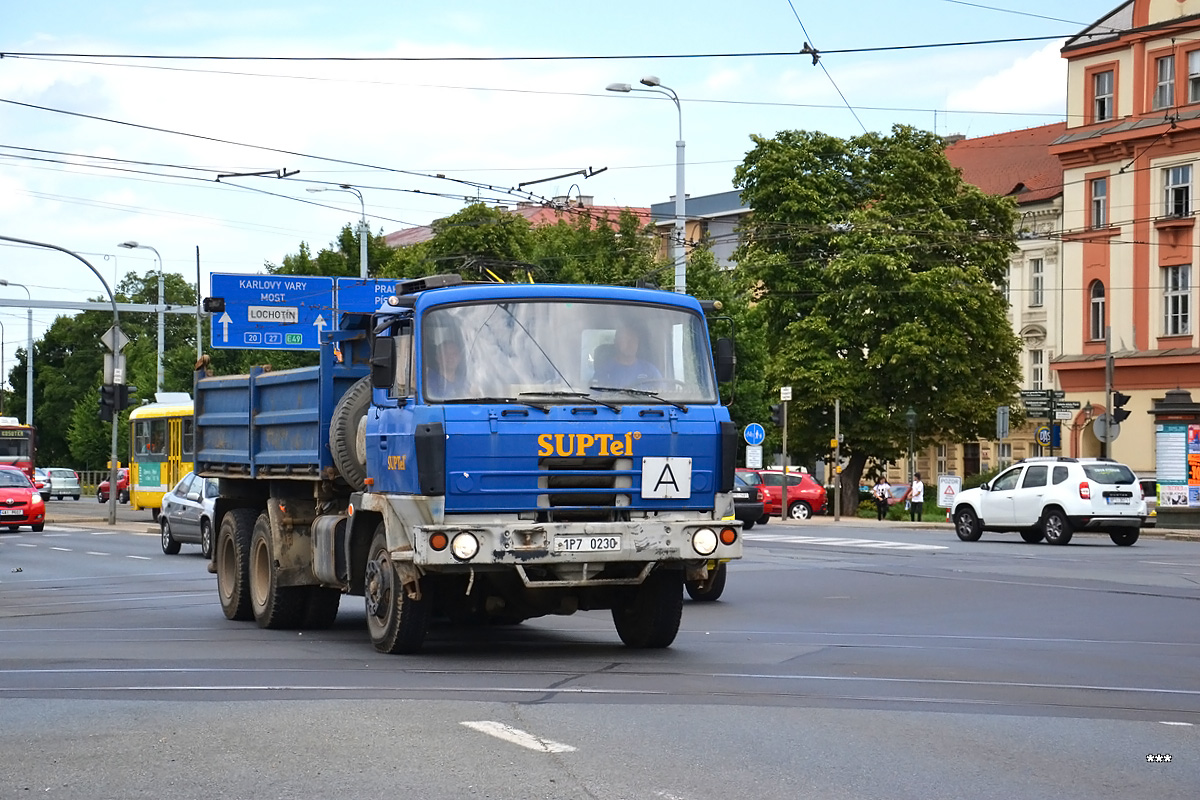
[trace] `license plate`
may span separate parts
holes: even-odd
[[[0,509],[0,516],[20,516],[24,513],[23,509],[15,508],[10,509]]]
[[[732,497],[736,499],[749,499],[749,494],[742,492],[732,492]]]
[[[1127,505],[1131,503],[1131,498],[1125,497],[1108,497],[1108,504],[1120,504]]]
[[[560,536],[554,536],[554,548],[556,552],[590,552],[613,551],[621,549],[621,538],[616,536]]]

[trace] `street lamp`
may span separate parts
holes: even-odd
[[[909,484],[912,485],[914,470],[914,436],[917,414],[911,405],[905,414],[909,435]]]
[[[27,310],[27,334],[28,338],[27,357],[26,418],[25,424],[31,426],[33,425],[33,329],[32,320],[33,312],[32,303]],[[0,286],[12,286],[24,288],[31,303],[31,296],[28,287],[21,284],[8,281],[0,278]]]
[[[367,238],[369,231],[365,217],[365,202],[362,194],[357,188],[347,184],[342,184],[338,187],[307,187],[306,191],[313,193],[329,191],[343,191],[352,193],[357,196],[360,201],[361,213],[359,229],[360,259],[360,279],[365,282],[368,277],[368,257]]]
[[[140,244],[135,241],[126,241],[117,246],[128,249],[146,249],[152,251],[156,256],[159,268],[158,275],[157,354],[157,369],[156,392],[162,392],[164,387],[164,359],[165,315],[164,309],[165,297],[165,288],[162,261],[161,257],[157,250],[152,246]]]
[[[3,416],[3,404],[5,392],[4,386],[7,380],[7,376],[4,368],[5,342],[5,329],[2,321],[0,321],[0,416]]]
[[[639,88],[623,83],[612,83],[607,86],[605,90],[624,93],[636,91],[657,93],[667,97],[673,101],[677,109],[679,124],[679,133],[676,145],[676,174],[674,248],[675,278],[674,291],[686,294],[686,257],[684,245],[686,236],[685,221],[685,159],[685,143],[683,139],[681,102],[677,94],[673,89],[662,84],[656,76],[648,76],[641,79],[640,83],[649,88]]]

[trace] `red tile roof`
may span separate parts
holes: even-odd
[[[963,179],[989,194],[1015,197],[1020,205],[1049,199],[1062,195],[1062,168],[1058,159],[1049,153],[1049,145],[1066,131],[1066,122],[1059,122],[1043,126],[957,141],[946,148],[946,156],[953,165],[962,171]]]
[[[602,219],[607,219],[613,225],[618,224],[621,212],[627,210],[634,214],[642,225],[650,224],[651,220],[650,208],[636,207],[604,206],[588,205],[566,209],[537,205],[527,205],[523,204],[513,209],[506,209],[510,213],[519,214],[528,220],[533,227],[552,225],[564,220],[569,224],[584,215],[591,219],[591,223],[594,228]],[[431,239],[434,234],[430,226],[418,226],[386,234],[385,241],[390,247],[400,247],[407,246]]]

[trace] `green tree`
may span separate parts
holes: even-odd
[[[937,441],[967,441],[985,435],[994,421],[995,406],[1010,402],[1018,386],[1020,345],[1006,318],[1007,305],[999,289],[1012,251],[1015,205],[1010,199],[988,196],[965,182],[944,156],[942,139],[931,133],[896,125],[889,136],[873,133],[844,140],[813,132],[785,131],[770,139],[753,137],[755,146],[736,171],[735,182],[753,213],[737,256],[747,292],[756,298],[753,313],[771,354],[765,372],[773,387],[792,385],[794,399],[789,408],[789,447],[794,453],[828,455],[832,428],[830,411],[836,397],[841,403],[842,454],[849,461],[842,478],[843,511],[850,514],[857,501],[857,486],[869,460],[894,461],[909,446],[905,413],[910,406],[917,410],[917,447]]]

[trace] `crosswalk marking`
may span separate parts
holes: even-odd
[[[785,534],[761,533],[744,533],[743,538],[749,541],[832,546],[868,548],[915,551],[929,551],[949,549],[947,546],[865,539],[805,536]]]

